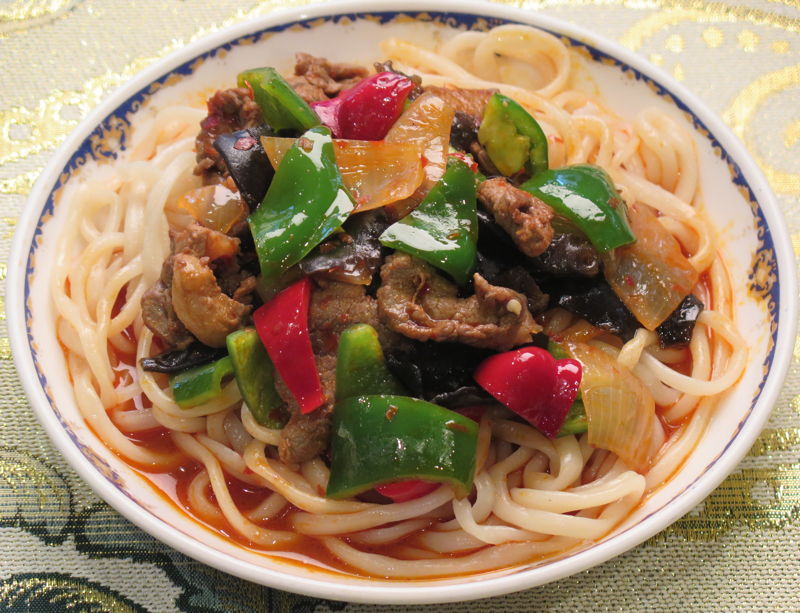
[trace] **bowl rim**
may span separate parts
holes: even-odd
[[[777,200],[759,166],[726,124],[685,86],[632,51],[615,42],[564,21],[524,9],[474,0],[343,0],[279,10],[205,36],[153,63],[120,86],[84,118],[54,153],[32,189],[21,212],[9,255],[6,288],[7,329],[15,367],[31,406],[53,444],[86,483],[123,516],[159,540],[190,557],[235,576],[280,589],[320,598],[375,604],[425,604],[463,601],[510,593],[558,580],[606,561],[634,547],[669,526],[703,500],[738,465],[764,427],[782,387],[790,365],[797,329],[798,296],[795,260],[788,230]],[[52,188],[74,151],[109,114],[142,88],[198,56],[238,38],[287,23],[338,15],[429,11],[487,16],[525,23],[551,30],[581,41],[618,60],[661,85],[699,118],[735,161],[755,195],[772,238],[779,274],[779,303],[776,318],[781,331],[775,343],[772,366],[746,422],[711,467],[663,507],[615,537],[564,558],[534,568],[502,576],[458,584],[403,587],[402,583],[348,584],[286,573],[255,566],[197,541],[137,505],[98,472],[69,437],[52,410],[39,381],[29,348],[23,296],[28,256],[41,211]]]

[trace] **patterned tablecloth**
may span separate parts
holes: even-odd
[[[119,516],[82,483],[51,445],[30,410],[13,367],[0,304],[0,611],[229,612],[373,611],[393,609],[322,601],[288,594],[233,578],[196,562],[164,546]],[[667,530],[623,556],[571,578],[515,595],[459,605],[410,608],[421,611],[800,611],[800,365],[795,363],[767,428],[738,469],[707,500]],[[17,218],[33,183],[52,152],[79,120],[111,90],[164,54],[217,29],[305,1],[205,0],[0,0],[0,279],[5,277],[7,255]],[[800,6],[799,0],[741,0],[740,4],[699,0],[514,0],[502,2],[559,17],[616,40],[674,75],[721,114],[758,160],[776,192],[789,223],[796,252],[800,255]]]

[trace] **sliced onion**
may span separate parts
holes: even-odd
[[[584,370],[580,386],[588,420],[588,439],[591,446],[615,452],[630,467],[643,475],[650,467],[652,440],[654,435],[655,415],[655,404],[652,395],[642,382],[632,374],[630,370],[599,348],[582,343],[567,341],[565,347],[570,356],[580,362]]]
[[[352,140],[336,139],[334,145],[337,162],[345,185],[357,200],[357,206],[354,212],[360,212],[381,207],[406,198],[415,193],[425,177],[423,147],[415,143]],[[262,144],[275,170],[295,139],[272,137],[261,137]]]
[[[659,221],[655,214],[647,205],[637,204],[628,209],[631,227],[638,241],[630,247],[613,250],[603,256],[605,277],[615,292],[643,326],[653,331],[671,314],[691,291],[698,278],[698,273],[681,251],[679,243]]]
[[[240,220],[247,215],[248,209],[238,193],[223,185],[213,185],[194,189],[185,194],[178,199],[176,206],[185,210],[197,221],[205,227],[225,234]]]
[[[450,130],[455,111],[434,93],[426,93],[415,100],[404,112],[386,136],[385,142],[413,144],[424,148],[425,168],[425,177],[421,184],[411,196],[392,205],[387,212],[395,219],[402,218],[418,205],[444,173],[448,157]]]

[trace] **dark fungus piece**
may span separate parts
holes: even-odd
[[[700,299],[690,292],[673,312],[656,330],[658,334],[660,346],[664,348],[683,348],[689,345],[692,337],[697,319],[704,309],[704,305]]]
[[[312,250],[300,263],[300,268],[307,274],[326,273],[333,278],[346,282],[369,283],[382,264],[382,246],[379,240],[380,236],[390,223],[382,209],[375,209],[367,212],[351,215],[343,225],[344,232],[331,237]]]
[[[550,295],[549,308],[559,306],[592,324],[616,335],[626,342],[632,338],[636,331],[641,326],[636,318],[602,277],[588,279],[584,278],[553,279],[542,283],[542,289]]]
[[[495,220],[492,214],[479,207],[477,212],[479,227],[478,251],[488,259],[507,268],[522,266],[536,278],[547,276],[570,276],[593,277],[600,272],[600,256],[588,240],[568,233],[555,235],[547,249],[538,257],[529,257],[522,254],[509,235]]]
[[[230,175],[233,179],[243,199],[252,213],[262,202],[266,194],[275,172],[260,141],[260,136],[274,136],[275,132],[266,123],[262,125],[235,132],[220,135],[212,144],[223,159]]]
[[[475,118],[471,115],[462,111],[456,111],[451,125],[450,138],[450,145],[455,149],[465,152],[470,152],[470,147],[473,142],[477,142],[478,138],[478,124]]]
[[[588,240],[579,237],[571,234],[557,234],[553,239],[547,249],[540,255],[530,260],[534,267],[541,272],[553,276],[571,276],[575,275],[587,277],[594,277],[600,272],[600,257],[598,253]]]
[[[484,405],[495,402],[492,396],[476,385],[461,387],[451,392],[444,392],[430,398],[429,402],[448,408],[459,408]]]
[[[490,349],[476,348],[459,343],[415,342],[410,351],[390,351],[385,354],[386,363],[389,369],[413,395],[428,400],[446,394],[455,392],[461,388],[476,386],[472,375],[481,362],[497,352]]]
[[[171,374],[176,374],[185,370],[221,359],[227,355],[227,349],[210,347],[196,341],[184,349],[175,349],[167,351],[150,358],[141,358],[140,363],[144,371]]]

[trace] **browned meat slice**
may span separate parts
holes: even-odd
[[[199,259],[192,255],[181,253],[174,256],[172,299],[173,306],[178,317],[192,334],[203,343],[212,347],[224,347],[227,335],[243,327],[245,318],[249,315],[252,307],[241,303],[223,294],[217,282],[214,272],[209,266],[209,258]]]
[[[452,108],[456,111],[460,111],[476,118],[482,118],[485,107],[495,90],[485,90],[477,89],[473,90],[450,87],[444,87],[428,86],[424,88],[426,92],[432,92],[443,100]]]
[[[343,331],[352,326],[361,323],[368,324],[377,330],[381,345],[384,349],[395,347],[404,342],[402,337],[388,329],[378,318],[378,305],[375,299],[367,295],[365,286],[329,280],[317,280],[319,286],[313,291],[309,313],[309,325],[314,352],[318,355],[329,353],[336,353],[338,346],[338,337]]]
[[[194,337],[186,328],[178,317],[173,307],[172,300],[172,288],[173,266],[171,255],[164,263],[159,280],[144,293],[141,300],[142,316],[145,325],[167,344],[178,349],[183,349],[193,342]]]
[[[554,214],[552,208],[537,198],[511,185],[503,179],[496,178],[484,181],[478,188],[478,200],[494,215],[495,219],[512,238],[522,252],[531,257],[536,257],[543,253],[551,243],[555,232],[550,224]]]
[[[199,258],[206,257],[211,261],[223,258],[234,258],[239,248],[240,240],[207,228],[198,223],[194,222],[183,232],[175,237],[174,253],[185,253],[193,255]]]
[[[391,329],[415,340],[456,341],[473,346],[505,351],[531,340],[531,334],[540,330],[528,310],[526,297],[509,289],[493,286],[478,274],[474,274],[475,295],[465,299],[458,298],[456,286],[437,274],[427,263],[403,253],[397,253],[387,258],[381,271],[382,285],[377,294],[380,318]]]
[[[288,79],[289,82],[300,97],[309,104],[316,102],[320,102],[329,100],[324,91],[320,88],[310,84],[304,77],[293,77]]]
[[[240,241],[193,222],[183,233],[172,237],[172,253],[163,264],[160,278],[142,297],[142,314],[145,325],[169,345],[183,349],[196,338],[209,346],[220,347],[224,345],[224,335],[249,323],[249,295],[255,288],[254,278],[248,273],[241,270],[236,262]]]
[[[323,101],[336,96],[342,91],[350,88],[369,74],[366,67],[345,63],[330,63],[326,58],[318,58],[301,52],[296,54],[295,78],[289,78],[289,82],[301,96],[308,102]]]
[[[301,413],[299,406],[281,378],[277,373],[275,378],[276,390],[286,404],[291,416],[288,422],[281,432],[281,442],[279,446],[280,459],[285,463],[299,463],[307,461],[317,456],[327,448],[331,433],[335,386],[336,355],[328,355],[315,358],[325,399],[322,406],[305,415]]]
[[[197,165],[193,173],[203,177],[204,184],[220,183],[228,171],[225,163],[213,146],[214,141],[221,135],[257,126],[264,122],[261,108],[255,103],[251,88],[236,88],[218,91],[207,101],[208,115],[201,123],[201,129],[196,139]]]

